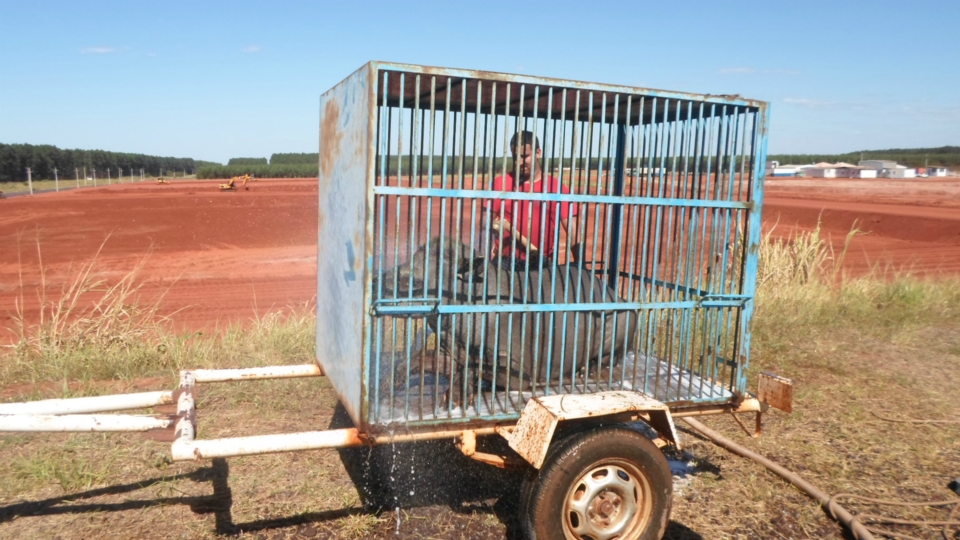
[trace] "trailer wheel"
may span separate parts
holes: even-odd
[[[672,478],[668,463],[660,450],[644,435],[627,427],[616,426],[595,429],[574,434],[555,444],[540,471],[531,473],[526,479],[521,497],[521,520],[524,531],[531,540],[559,539],[576,540],[660,540],[668,522],[672,493]]]

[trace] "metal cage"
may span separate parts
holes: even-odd
[[[628,389],[642,392],[675,408],[733,401],[745,390],[756,275],[769,104],[733,96],[712,96],[475,71],[370,62],[321,97],[317,343],[318,360],[354,421],[363,428],[387,428],[392,425],[470,424],[514,420],[532,396]],[[513,136],[522,131],[532,132],[530,165],[514,158]]]

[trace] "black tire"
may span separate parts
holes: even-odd
[[[552,540],[557,539],[582,540],[614,537],[620,540],[659,540],[667,528],[672,499],[672,477],[668,462],[659,449],[644,435],[625,426],[611,426],[575,433],[553,445],[541,469],[527,476],[521,495],[521,525],[526,536],[531,540]]]

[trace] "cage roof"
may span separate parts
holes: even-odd
[[[408,108],[430,109],[432,100],[435,110],[445,110],[448,98],[451,111],[505,114],[527,118],[577,120],[633,125],[731,115],[749,110],[754,111],[767,106],[765,102],[745,99],[737,95],[705,95],[501,73],[374,62],[372,66],[380,71],[378,86],[378,105],[385,99],[388,106],[401,106]],[[387,83],[383,84],[384,72]]]

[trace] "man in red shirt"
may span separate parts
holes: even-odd
[[[567,234],[567,243],[571,253],[571,261],[576,261],[579,253],[579,244],[576,221],[577,205],[566,202],[547,202],[492,199],[484,204],[484,211],[491,211],[492,235],[492,257],[496,260],[501,257],[505,264],[520,267],[519,263],[530,259],[530,267],[534,268],[539,258],[546,264],[552,264],[557,227],[556,217]],[[519,170],[517,182],[511,173],[495,178],[492,189],[496,191],[566,194],[570,193],[569,189],[553,176],[543,176],[542,150],[536,137],[531,131],[521,131],[511,138],[511,150],[514,160],[512,171]]]

